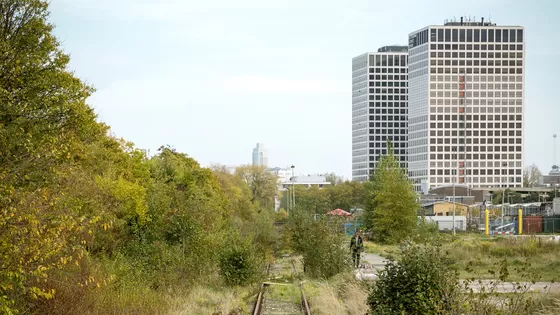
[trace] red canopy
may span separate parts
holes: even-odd
[[[336,216],[351,216],[351,213],[348,212],[344,210],[340,209],[336,209],[327,213],[327,215]]]

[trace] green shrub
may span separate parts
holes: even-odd
[[[418,219],[418,223],[413,235],[413,238],[416,243],[422,243],[430,241],[439,236],[438,230],[438,226],[436,222],[431,222],[424,219]]]
[[[336,224],[329,228],[328,219],[320,219],[316,220],[310,215],[299,213],[292,216],[290,222],[291,245],[293,250],[298,254],[303,255],[304,272],[312,277],[319,278],[329,278],[343,271],[349,267],[351,257],[346,239],[343,235],[336,230]]]
[[[248,240],[240,240],[239,237],[233,237],[232,243],[224,248],[220,254],[220,262],[219,260],[220,273],[227,285],[247,285],[257,280],[262,273],[263,262],[262,257],[256,253],[256,247]]]
[[[399,261],[389,261],[384,270],[379,274],[379,278],[373,286],[367,302],[373,314],[439,314],[450,313],[458,306],[458,277],[457,272],[451,269],[450,264],[441,250],[440,246],[424,246],[407,244],[402,250]]]

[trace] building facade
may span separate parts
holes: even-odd
[[[407,119],[408,71],[408,55],[406,46],[386,46],[381,48],[376,52],[367,53],[352,59],[352,181],[367,181],[381,156],[386,155],[388,142],[392,144],[396,158],[400,161],[400,167],[407,169],[407,163],[408,123]]]
[[[266,149],[264,148],[264,144],[260,143],[257,143],[255,148],[253,149],[252,158],[252,164],[255,166],[261,166],[265,167],[268,166],[268,153]]]
[[[465,21],[462,17],[460,21],[447,22],[443,25],[429,26],[409,34],[409,43],[408,154],[408,173],[417,191],[454,183],[465,184],[471,187],[522,187],[524,145],[523,141],[525,46],[523,26],[501,26],[483,21]]]

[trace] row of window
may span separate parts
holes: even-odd
[[[521,83],[466,83],[465,86],[465,90],[469,91],[472,90],[494,90],[494,88],[497,90],[523,90],[523,84]],[[430,89],[433,90],[439,89],[440,90],[459,90],[459,83],[430,83]]]
[[[396,96],[390,95],[369,95],[369,100],[382,100],[386,101],[397,100],[405,101],[408,100],[408,95],[394,95]]]
[[[387,155],[387,150],[385,149],[377,149],[373,150],[370,150],[370,157],[370,161],[373,161],[375,159],[376,161],[379,160],[380,156]],[[399,157],[401,161],[406,161],[406,150],[404,149],[394,149],[394,154],[397,155],[401,155]],[[371,152],[373,151],[374,153]]]
[[[379,128],[383,127],[384,128],[407,128],[409,123],[405,122],[379,122],[370,122],[369,124],[370,128]],[[375,133],[374,129],[370,129],[369,133],[373,134]],[[402,133],[405,134],[407,133]]]
[[[371,115],[370,117],[369,115],[369,119],[375,121],[402,121],[406,123],[408,120],[409,119],[405,116],[393,115],[379,115],[375,116]],[[372,124],[371,122],[370,125]]]
[[[429,72],[432,74],[455,74],[459,73],[474,74],[523,74],[523,68],[519,67],[520,68],[489,68],[485,67],[479,68],[466,68],[459,69],[455,67],[451,68],[447,67],[437,67],[439,68],[432,67]]]
[[[370,55],[369,66],[388,67],[406,67],[407,65],[408,55],[405,54],[401,55],[387,55]]]
[[[466,167],[469,168],[480,168],[478,167],[484,168],[489,167],[487,168],[495,167],[493,168],[510,167],[515,167],[522,168],[522,161],[511,161],[507,162],[501,161],[488,161],[488,163],[485,161],[476,161],[472,162],[470,161],[466,161]],[[435,168],[437,163],[437,168],[444,168],[444,164],[446,168],[452,167],[455,168],[457,167],[457,161],[451,161],[453,162],[445,161],[446,162],[440,161],[430,161],[430,167]]]
[[[388,134],[391,135],[395,134],[396,135],[400,134],[407,135],[408,133],[406,129],[389,129],[385,128],[387,129],[372,129],[374,130],[373,134],[382,135]],[[370,139],[371,140],[372,140],[371,136]]]
[[[383,107],[397,107],[406,108],[407,106],[407,102],[369,102],[370,108],[372,107],[376,108]]]
[[[469,169],[465,170],[466,176],[475,175],[521,175],[523,171],[519,168],[517,169]],[[443,169],[434,170],[436,169],[430,169],[430,175],[457,175],[457,170],[455,169],[449,170],[451,169],[447,169],[441,170]]]
[[[375,141],[389,141],[393,143],[395,143],[399,141],[403,142],[407,142],[408,141],[408,137],[406,136],[391,136],[393,135],[385,136],[381,136],[377,135],[379,136],[375,136]],[[370,153],[370,154],[374,154],[371,150]],[[370,132],[371,134],[371,129]]]
[[[506,67],[508,66],[512,67],[516,66],[519,67],[523,66],[523,60],[519,59],[513,60],[481,60],[477,59],[473,60],[469,59],[465,60],[461,59],[462,60],[452,59],[430,59],[430,65],[433,66],[473,66],[477,67],[481,66],[485,67],[502,66]]]
[[[518,121],[522,121],[523,119],[522,115],[471,115],[467,115],[461,114],[463,115],[430,115],[430,121],[451,121],[449,120],[455,121],[459,120],[464,121],[462,120],[472,121],[486,120],[491,121],[495,120],[498,121],[502,120],[503,121],[509,121],[507,120],[513,121],[517,120]]]
[[[457,29],[450,29],[446,28],[444,29],[430,29],[430,42],[488,42],[503,43],[514,42],[523,43],[523,29],[473,29],[471,28],[467,29],[463,28]]]
[[[477,137],[489,137],[498,136],[507,137],[505,136],[514,137],[522,137],[522,130],[467,130],[467,135]],[[451,136],[456,137],[459,135],[464,137],[464,133],[462,130],[456,131],[458,130],[430,130],[430,137],[447,137]]]
[[[478,75],[466,75],[464,80],[468,83],[475,82],[522,82],[524,78],[520,75],[499,76],[499,75],[490,76],[486,75],[482,76]],[[458,82],[458,75],[430,75],[430,82]]]
[[[402,162],[399,163],[399,167],[404,170],[406,170],[408,167],[408,163],[404,161],[408,160],[406,158],[405,156],[403,160],[402,157],[398,159]],[[372,173],[376,168],[376,164],[378,163],[370,163],[369,166]],[[375,159],[377,160],[373,162],[375,162],[379,161],[379,159]]]
[[[386,89],[385,88],[381,89],[382,88],[377,88],[375,89],[371,88],[370,90],[369,88],[369,93],[374,93],[393,94],[405,94],[407,93],[407,89],[394,89],[390,88]]]
[[[369,86],[372,87],[408,87],[408,82],[404,81],[405,82],[384,81],[383,82],[377,81],[371,81],[370,83],[369,81]]]
[[[458,44],[460,45],[454,44],[453,45],[447,44],[431,44],[429,49],[433,52],[434,50],[455,51],[509,51],[523,51],[524,46],[519,44],[517,45],[512,44],[510,45],[487,45],[483,44],[483,45],[474,44],[474,45],[470,44],[464,45],[466,44]]]
[[[524,96],[522,91],[473,91],[467,91],[464,95],[472,101],[470,103],[464,102],[469,105],[472,104],[473,97],[475,101],[478,98],[508,98],[513,99],[518,98],[521,105],[521,98]],[[460,94],[456,91],[451,90],[445,91],[438,90],[440,91],[430,91],[430,97],[434,98],[436,97],[440,98],[436,102],[430,101],[432,105],[433,104],[443,105],[443,97],[449,98],[452,97],[456,99]],[[458,103],[462,105],[461,101]]]
[[[476,154],[466,154],[466,160],[493,160],[491,159],[499,160],[507,160],[507,159],[511,160],[515,159],[520,160],[522,159],[522,154],[518,153],[514,154],[510,153],[511,154],[480,154],[474,153]],[[430,160],[457,160],[457,153],[451,154],[446,154],[438,153],[440,154],[431,153],[430,156]],[[464,159],[465,154],[459,154],[459,159]]]
[[[430,146],[430,152],[466,152],[482,152],[522,152],[522,146],[471,146],[457,145],[455,146]]]
[[[370,144],[370,148],[376,147],[377,148],[386,148],[387,146],[387,141],[377,141],[379,142],[371,143]],[[393,142],[391,143],[394,148],[406,148],[407,146],[407,142],[400,142],[396,141],[398,142]],[[374,141],[374,136],[370,136],[370,141]]]
[[[397,109],[387,108],[389,109],[383,108],[370,108],[369,111],[370,114],[407,114],[407,109]]]
[[[368,73],[408,73],[408,68],[370,68]]]
[[[499,183],[507,183],[505,182],[514,183],[512,182],[520,183],[516,186],[519,186],[522,181],[522,177],[517,176],[519,177],[476,177],[468,178],[468,180],[472,180],[472,183]],[[445,183],[451,183],[451,179],[448,177],[432,177],[430,180],[431,183],[436,183],[440,184]],[[510,187],[514,187],[515,185],[507,185]],[[417,191],[421,191],[418,189],[417,187]]]
[[[518,112],[522,112],[522,99],[488,99],[484,98],[480,99],[472,99],[468,98],[466,101],[466,105],[482,106],[503,105],[501,106],[510,105],[515,105]],[[430,101],[430,105],[445,105],[445,106],[458,104],[457,98],[447,99],[440,99],[431,98]],[[480,112],[484,113],[487,107],[472,107],[467,106],[466,108],[467,114],[472,112],[476,113]],[[431,107],[429,111],[434,112],[436,109],[436,107]],[[442,107],[437,107],[438,112],[441,112]],[[457,107],[454,107],[453,112],[457,112]],[[453,92],[452,96],[456,94]]]
[[[487,137],[481,138],[466,138],[468,139],[460,138],[459,139],[455,138],[451,139],[448,137],[445,138],[430,138],[430,144],[461,144],[465,143],[465,139],[467,144],[474,144],[476,145],[480,144],[485,145],[486,143],[491,144],[501,144],[499,143],[506,144],[522,144],[522,138],[485,138]]]
[[[369,78],[371,80],[375,80],[380,81],[378,80],[387,81],[406,81],[403,83],[407,83],[407,75],[390,75],[392,74],[386,75],[381,75],[377,74],[379,75],[370,75]],[[398,82],[393,82],[396,83],[400,83]]]
[[[486,128],[505,129],[509,128],[512,129],[521,129],[522,127],[522,123],[500,123],[488,123]],[[464,123],[437,123],[433,122],[429,124],[431,129],[435,129],[437,124],[437,128],[442,129],[458,129],[456,128],[463,129],[464,127]],[[467,130],[467,136],[470,136],[474,131],[470,130]],[[470,123],[467,123],[467,128],[469,128]]]

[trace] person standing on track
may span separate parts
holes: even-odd
[[[359,268],[360,258],[361,253],[363,249],[363,241],[361,235],[361,231],[357,230],[354,234],[350,242],[350,248],[352,252],[353,265],[355,268]]]

